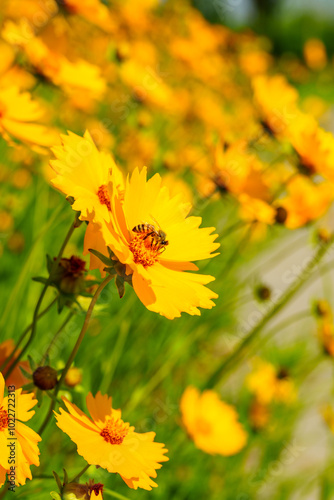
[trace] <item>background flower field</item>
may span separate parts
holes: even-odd
[[[49,311],[36,322],[35,332],[22,356],[23,387],[39,400],[27,425],[42,435],[39,466],[31,465],[32,480],[15,488],[15,498],[35,498],[75,498],[59,492],[52,471],[63,480],[63,468],[71,480],[88,464],[77,451],[77,444],[57,426],[52,413],[46,418],[53,397],[57,413],[63,396],[86,413],[87,393],[112,395],[113,409],[122,409],[122,418],[139,433],[156,432],[155,442],[165,444],[169,460],[160,465],[153,490],[132,489],[118,476],[92,463],[79,480],[103,484],[103,498],[208,499],[334,499],[334,435],[333,362],[334,351],[333,300],[333,224],[334,174],[333,101],[333,42],[328,40],[333,21],[320,13],[309,32],[308,13],[261,7],[262,2],[197,2],[195,7],[188,2],[69,0],[7,0],[0,5],[0,189],[0,365],[8,386],[6,360],[32,320],[36,304],[67,233],[77,214],[79,218],[61,257],[84,259],[84,271],[48,283],[41,309],[54,302]],[[100,262],[101,246],[91,239],[93,251],[84,253],[86,229],[102,222],[93,211],[74,212],[78,203],[98,203],[84,193],[72,192],[66,174],[76,168],[78,187],[91,168],[93,178],[104,160],[110,154],[117,166],[100,205],[123,206],[123,192],[145,165],[150,179],[158,172],[171,197],[178,194],[182,218],[185,204],[192,204],[190,215],[202,218],[201,228],[215,228],[217,249],[211,241],[205,256],[180,259],[188,265],[197,260],[199,274],[215,277],[208,285],[215,307],[210,307],[199,292],[191,305],[186,295],[172,319],[164,304],[156,308],[131,286],[138,262],[123,261],[113,239],[105,241]],[[31,377],[39,365],[51,365],[59,380],[83,326],[91,299],[102,279],[99,270],[110,257],[107,248],[111,249],[114,278],[101,292],[72,367],[77,367],[56,392],[41,387]],[[213,410],[199,399],[191,410],[194,387],[211,393]],[[83,138],[88,130],[97,151],[94,164]],[[182,242],[182,251],[195,256],[196,242]],[[70,134],[77,134],[76,147],[66,157]],[[153,254],[156,260],[168,259],[169,247]],[[213,451],[215,424],[221,440],[219,450]],[[203,412],[198,420],[191,418],[201,406]],[[12,496],[3,485],[0,498]],[[306,28],[295,34],[297,21]],[[34,328],[26,333],[21,352]],[[153,218],[138,223],[160,224]],[[174,293],[178,296],[180,284],[176,279]],[[230,406],[221,407],[215,396]]]

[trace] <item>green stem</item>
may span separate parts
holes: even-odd
[[[43,301],[45,295],[51,283],[52,279],[52,274],[57,268],[66,246],[72,235],[74,231],[81,223],[79,220],[79,213],[76,213],[75,219],[70,228],[67,234],[61,247],[57,257],[53,264],[49,277],[43,288],[34,311],[30,335],[28,340],[24,347],[17,357],[14,362],[11,366],[6,375],[8,377],[12,372],[22,357],[24,356],[30,345],[34,339],[36,332],[36,327],[40,308]]]
[[[68,371],[71,366],[76,355],[87,330],[94,307],[100,294],[105,287],[115,276],[108,275],[102,282],[97,289],[92,299],[86,314],[85,320],[80,333],[78,337],[77,341],[73,349],[63,370],[60,378],[54,390],[54,394],[56,398]],[[54,409],[55,405],[55,400],[52,400],[47,414],[45,419],[38,433],[41,435],[44,431],[47,426]]]
[[[129,498],[122,495],[109,489],[105,488],[103,488],[103,494],[106,494],[111,496],[117,499],[122,500],[129,500]]]
[[[74,482],[78,482],[78,481],[83,474],[87,471],[91,464],[87,464],[73,479],[68,482],[72,482],[70,483]]]
[[[27,334],[28,334],[32,327],[32,322],[22,333],[13,351],[0,367],[0,371],[3,371],[4,369],[15,355],[18,350],[19,347],[22,342]],[[44,310],[37,316],[37,320],[38,320],[48,312],[58,300],[58,296],[56,296]]]
[[[219,365],[205,384],[205,388],[209,388],[214,387],[229,370],[232,366],[235,367],[242,357],[246,349],[254,340],[271,319],[278,313],[301,288],[310,276],[310,272],[316,267],[328,250],[334,241],[334,236],[332,236],[328,242],[321,245],[313,258],[284,294],[281,298],[250,332],[238,346],[232,354]]]
[[[48,355],[57,339],[70,320],[71,320],[75,313],[74,311],[70,311],[70,312],[58,330],[55,334],[45,352],[40,363],[38,365],[43,366],[46,360]]]

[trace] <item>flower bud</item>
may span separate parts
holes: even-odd
[[[82,379],[82,373],[80,369],[75,367],[71,367],[68,371],[65,377],[64,381],[67,386],[72,388],[81,383]]]
[[[69,483],[64,485],[62,493],[62,500],[90,500],[90,498],[89,489],[87,485],[85,485],[77,483]]]
[[[288,214],[287,210],[283,207],[279,206],[276,210],[275,221],[279,224],[284,224],[287,218]]]
[[[57,371],[49,366],[41,366],[36,369],[33,374],[33,379],[35,386],[42,390],[51,390],[56,386],[57,382]]]
[[[257,297],[262,301],[265,301],[270,299],[271,297],[271,290],[268,286],[264,285],[261,285],[257,287],[256,292]]]

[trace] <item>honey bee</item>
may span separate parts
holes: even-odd
[[[156,249],[160,253],[166,250],[166,246],[170,243],[166,240],[167,236],[166,234],[160,227],[157,230],[153,224],[145,223],[141,223],[133,228],[132,231],[136,233],[145,234],[143,241],[150,237],[151,237],[151,247]]]

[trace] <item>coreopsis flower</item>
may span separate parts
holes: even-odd
[[[17,357],[21,351],[18,350],[10,362],[5,367],[2,372],[5,378],[6,386],[15,386],[17,390],[29,382],[28,378],[24,376],[20,368],[22,367],[25,371],[29,372],[30,370],[29,361],[20,361],[15,367],[11,374],[7,378],[6,374]],[[6,361],[14,350],[15,346],[13,339],[8,339],[0,344],[0,367]]]
[[[298,108],[297,104],[298,98],[298,93],[286,80],[282,75],[269,76],[265,75],[259,75],[254,78],[252,82],[253,83],[254,97],[257,106],[260,113],[260,116],[267,129],[271,131],[275,135],[279,137],[284,137],[287,128],[298,112]]]
[[[58,142],[58,135],[54,129],[38,123],[44,115],[44,111],[40,104],[33,100],[31,96],[28,92],[20,93],[18,87],[11,87],[0,89],[0,133],[8,142],[14,138],[26,143],[30,146],[41,146],[48,147]]]
[[[90,23],[94,24],[104,30],[108,32],[112,32],[115,28],[115,23],[112,17],[110,12],[106,6],[98,0],[63,0],[62,4],[69,14],[76,15],[83,17]]]
[[[299,169],[308,175],[319,174],[325,177],[331,181],[334,179],[334,169],[333,165],[334,153],[334,139],[333,134],[322,129],[313,117],[304,113],[298,113],[288,126],[287,131],[287,137],[298,155],[299,163]]]
[[[58,427],[64,431],[77,445],[78,452],[88,463],[102,467],[113,473],[118,473],[129,487],[134,489],[141,488],[149,490],[158,485],[150,478],[155,478],[157,469],[162,468],[160,463],[169,460],[164,454],[168,451],[163,444],[154,442],[155,432],[141,433],[135,432],[135,428],[121,419],[121,410],[112,409],[112,398],[98,392],[94,398],[90,392],[85,399],[91,418],[87,417],[78,407],[70,402],[63,396],[63,400],[68,412],[60,408],[60,414],[55,413]]]
[[[260,199],[251,197],[244,193],[239,196],[238,199],[240,206],[239,213],[242,220],[252,224],[252,233],[251,235],[252,239],[260,239],[267,234],[267,226],[273,225],[275,223],[276,211],[270,204]]]
[[[5,483],[7,474],[10,486],[21,485],[25,484],[27,478],[32,479],[30,465],[39,465],[39,452],[37,443],[41,440],[40,436],[24,423],[31,419],[35,412],[30,410],[36,405],[37,401],[31,393],[27,394],[22,394],[22,389],[14,390],[10,391],[6,397],[4,396],[5,382],[2,374],[0,372],[0,476],[0,487]]]
[[[86,131],[83,138],[70,132],[65,136],[61,136],[62,145],[51,148],[57,160],[52,160],[50,163],[57,175],[51,182],[58,189],[67,195],[73,197],[75,201],[72,205],[73,210],[81,212],[80,219],[90,221],[100,222],[105,220],[109,222],[111,206],[109,191],[110,182],[113,175],[113,184],[117,183],[117,188],[122,191],[124,184],[123,177],[111,156],[103,152],[99,152],[90,134]]]
[[[210,258],[219,245],[215,240],[217,235],[212,234],[214,228],[199,228],[202,220],[198,217],[187,217],[191,205],[182,203],[179,196],[171,197],[167,188],[162,186],[162,180],[159,173],[147,181],[146,168],[135,170],[124,186],[120,172],[109,155],[98,152],[90,136],[87,132],[83,139],[73,134],[63,137],[63,146],[52,149],[58,159],[50,163],[59,175],[52,181],[56,187],[75,199],[72,209],[81,211],[80,219],[91,221],[86,230],[85,251],[93,249],[108,256],[107,246],[125,268],[125,276],[131,276],[134,289],[140,299],[147,308],[172,319],[184,312],[194,315],[200,315],[199,307],[211,309],[214,305],[211,299],[218,296],[204,286],[212,281],[214,277],[184,272],[198,269],[191,261]],[[91,259],[91,268],[105,268],[104,264],[95,257]]]
[[[246,385],[249,390],[261,404],[266,405],[272,402],[292,403],[296,398],[296,391],[295,386],[287,371],[283,368],[279,370],[269,362],[259,359],[255,359],[252,372],[246,377]]]
[[[282,199],[277,200],[276,205],[285,209],[287,213],[287,217],[285,223],[286,227],[290,229],[295,229],[303,226],[308,223],[317,219],[326,213],[330,206],[333,200],[333,185],[329,182],[322,182],[318,184],[314,184],[310,179],[301,175],[292,178],[287,187],[288,195]]]
[[[303,48],[304,57],[307,64],[310,69],[315,70],[321,70],[326,66],[327,60],[326,48],[323,42],[319,39],[315,38],[311,38],[306,41]]]
[[[210,454],[219,454],[224,456],[228,456],[236,454],[245,446],[247,439],[247,433],[238,421],[238,415],[234,407],[220,400],[218,395],[213,390],[206,390],[201,394],[195,387],[189,386],[185,391],[181,399],[180,405],[182,416],[182,420],[187,432],[194,442],[197,448]]]
[[[264,167],[258,158],[247,149],[247,142],[243,141],[238,141],[227,147],[220,143],[216,146],[214,156],[215,160],[213,168],[214,181],[222,193],[226,191],[235,195],[245,194],[251,197],[269,201],[270,196],[269,187],[264,177],[263,173]]]

